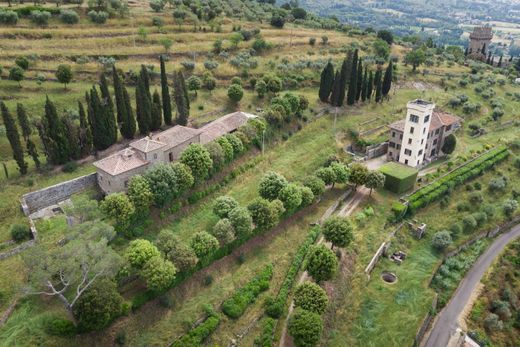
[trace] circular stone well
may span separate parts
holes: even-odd
[[[382,280],[387,283],[392,284],[396,282],[397,282],[397,277],[394,273],[386,271],[383,271],[381,275]]]

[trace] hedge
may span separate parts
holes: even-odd
[[[462,184],[469,180],[478,176],[486,170],[492,167],[497,163],[507,158],[509,152],[506,146],[499,146],[491,150],[474,160],[444,176],[430,184],[416,191],[408,197],[408,212],[413,213],[419,209],[426,206],[430,203],[442,197],[453,188]]]
[[[418,170],[412,168],[405,165],[394,162],[390,162],[380,167],[379,171],[385,175],[385,183],[384,188],[390,191],[395,193],[400,194],[413,188],[417,178]]]
[[[254,342],[254,346],[259,347],[273,347],[274,333],[276,326],[276,320],[269,317],[263,319],[261,324],[262,328],[260,336],[256,337]]]
[[[280,289],[276,298],[271,298],[268,302],[265,310],[267,315],[274,318],[278,318],[281,316],[286,305],[288,295],[294,284],[297,275],[310,248],[316,241],[321,231],[320,227],[316,226],[310,230],[304,242],[300,246],[295,255]]]
[[[9,9],[15,12],[20,16],[23,17],[29,17],[33,11],[44,11],[48,12],[52,15],[58,15],[61,13],[61,9],[57,8],[48,7],[36,6],[24,6],[26,7],[15,8],[11,8]]]
[[[196,327],[192,329],[185,335],[181,338],[173,343],[172,346],[173,347],[201,346],[206,338],[210,336],[217,328],[220,322],[220,318],[217,314],[213,313],[202,323]]]
[[[222,306],[222,312],[229,317],[235,319],[240,317],[245,311],[249,304],[253,303],[260,293],[268,289],[269,287],[269,282],[273,274],[273,267],[270,263],[262,270],[260,274],[256,276],[243,287],[238,290],[233,296],[225,300]]]

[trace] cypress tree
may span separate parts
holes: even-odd
[[[69,148],[69,142],[64,125],[61,119],[58,117],[55,105],[47,96],[45,106],[45,113],[38,128],[42,142],[44,146],[49,161],[54,164],[63,164],[69,161],[70,157]]]
[[[356,75],[356,82],[357,80],[356,89],[356,101],[360,101],[359,100],[361,96],[363,80],[362,81],[363,72],[363,68],[361,59],[359,59]]]
[[[126,121],[127,121],[124,127],[127,138],[133,138],[135,134],[137,126],[136,121],[132,107],[131,102],[131,98],[130,100],[129,94],[125,86],[122,87],[122,88],[125,107],[127,117]]]
[[[339,91],[339,98],[341,101],[341,105],[339,106],[342,106],[344,102],[346,92],[347,84],[349,73],[349,63],[347,59],[344,59],[341,68],[340,72]]]
[[[168,85],[164,59],[162,54],[160,58],[161,80],[161,84],[162,106],[163,116],[165,124],[170,125],[172,124],[172,112],[170,94]]]
[[[183,126],[187,125],[189,116],[189,101],[188,99],[183,76],[181,72],[176,72],[175,76],[174,85],[174,99],[176,104],[177,114],[176,119],[176,123]]]
[[[468,51],[468,47],[466,47],[464,52],[464,56],[467,56],[469,52]]]
[[[106,127],[106,133],[107,139],[110,143],[110,145],[117,142],[117,124],[114,113],[114,104],[109,92],[108,83],[104,73],[100,77],[101,104],[104,115]]]
[[[392,80],[393,66],[392,61],[390,61],[385,72],[382,85],[382,96],[387,97],[389,93],[391,88]]]
[[[32,131],[24,106],[20,102],[17,105],[17,116],[18,120],[26,146],[27,152],[32,158],[35,164],[36,168],[40,169],[40,164],[38,152],[36,146],[30,138]]]
[[[341,77],[340,70],[336,72],[330,99],[331,106],[340,107],[343,105],[343,100],[344,100],[341,96]]]
[[[137,122],[139,126],[139,132],[144,135],[147,135],[151,129],[151,114],[152,102],[150,93],[149,88],[149,78],[148,73],[146,67],[142,65],[136,88],[136,114]]]
[[[368,88],[368,69],[365,67],[361,89],[361,98],[362,102],[365,102],[367,100]]]
[[[503,55],[501,55],[499,59],[498,64],[497,66],[500,67],[502,66]]]
[[[355,102],[357,93],[357,70],[358,52],[359,51],[355,50],[352,59],[351,68],[350,79],[347,97],[347,104],[352,106]]]
[[[23,175],[27,173],[28,166],[24,159],[24,154],[16,124],[7,107],[3,101],[1,101],[0,106],[3,122],[6,130],[6,134],[12,149],[13,154],[13,158],[17,163],[20,173]]]
[[[152,100],[151,121],[151,129],[153,130],[159,130],[162,124],[162,106],[160,96],[157,90],[155,90],[153,94]]]
[[[80,153],[81,157],[85,157],[91,154],[92,148],[92,133],[85,112],[84,108],[82,103],[78,99],[78,108],[80,125],[79,128]]]
[[[122,130],[124,122],[125,124],[127,117],[126,110],[126,106],[124,102],[121,80],[117,72],[115,65],[112,65],[112,76],[117,110],[117,116],[116,118],[118,123]],[[123,136],[126,137],[121,130]]]
[[[367,100],[370,100],[373,94],[374,84],[374,76],[372,71],[370,71],[369,76],[369,78],[367,84]]]
[[[322,102],[328,102],[331,94],[334,81],[334,68],[331,62],[329,61],[323,70],[321,74],[320,81],[319,93],[319,97]]]
[[[103,150],[115,143],[117,139],[114,136],[115,119],[112,112],[110,112],[108,103],[102,101],[100,98],[95,85],[91,90],[88,100],[89,100],[88,112],[91,123],[91,127],[94,147],[98,150]]]
[[[63,124],[67,138],[68,142],[69,159],[77,160],[81,158],[80,134],[78,127],[68,115],[62,117],[61,121]]]
[[[380,102],[382,99],[382,71],[379,69],[376,71],[374,83],[375,85],[375,100],[376,102]]]

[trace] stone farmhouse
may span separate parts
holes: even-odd
[[[183,150],[191,143],[205,144],[214,140],[221,136],[235,131],[250,119],[257,116],[239,111],[224,116],[198,129],[177,125],[164,131],[145,137],[130,143],[128,147],[94,163],[97,170],[97,182],[102,191],[106,194],[125,191],[129,180],[134,175],[141,174],[156,163],[169,163],[178,160]]]
[[[387,160],[399,162],[412,167],[418,167],[428,163],[436,159],[442,151],[441,151],[445,138],[461,126],[462,119],[456,116],[441,111],[435,108],[435,104],[424,100],[419,99],[408,102],[406,119],[395,122],[389,125],[390,131],[390,138],[388,143]]]
[[[493,37],[492,28],[488,26],[477,26],[479,27],[474,27],[473,32],[469,35],[470,41],[469,46],[468,53],[471,57],[483,60],[486,58],[487,51],[488,51]]]

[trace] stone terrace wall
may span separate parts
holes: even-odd
[[[28,193],[22,196],[21,201],[22,210],[27,216],[41,209],[58,203],[67,199],[72,195],[92,187],[97,186],[97,173],[93,173],[88,175],[83,176],[67,181],[33,192]]]

